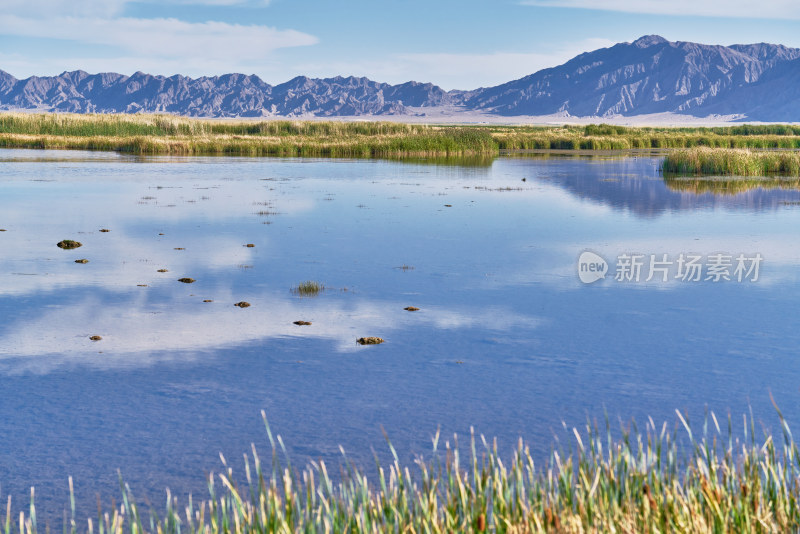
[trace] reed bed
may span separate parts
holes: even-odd
[[[631,423],[614,438],[608,420],[602,430],[595,424],[573,429],[570,450],[553,451],[549,459],[539,466],[522,440],[505,460],[496,443],[471,434],[467,447],[461,447],[457,437],[442,444],[437,432],[430,459],[418,458],[413,465],[403,465],[389,442],[393,460],[386,466],[377,465],[375,478],[370,478],[345,458],[341,477],[334,481],[324,461],[314,462],[299,470],[291,465],[282,440],[266,427],[272,450],[271,464],[264,466],[255,447],[245,457],[240,484],[223,457],[221,472],[207,475],[208,498],[181,504],[168,492],[164,511],[142,510],[130,488],[121,481],[122,504],[88,519],[77,518],[74,496],[63,526],[64,533],[137,534],[202,534],[346,532],[350,533],[553,532],[674,532],[699,533],[796,531],[800,526],[800,452],[780,411],[781,436],[757,438],[752,416],[743,418],[742,431],[734,432],[731,417],[723,421],[724,431],[714,413],[709,413],[698,435],[680,411],[674,428],[648,421],[641,432]],[[2,523],[5,534],[33,534],[39,530],[32,490],[30,505],[15,515],[10,499]]]
[[[722,128],[639,128],[605,125],[590,125],[583,127],[574,126],[560,127],[511,127],[489,129],[500,150],[621,150],[644,149],[672,149],[702,147],[716,148],[791,149],[800,148],[800,128],[747,126]]]
[[[136,154],[340,157],[439,157],[493,155],[497,153],[497,148],[490,134],[481,128],[441,127],[380,122],[351,122],[204,120],[162,115],[77,115],[0,113],[0,147],[105,150]]]
[[[634,128],[602,124],[583,126],[454,126],[364,121],[353,122],[333,121],[198,119],[169,115],[125,114],[61,114],[0,112],[0,147],[108,150],[137,154],[345,157],[382,157],[397,158],[430,157],[497,156],[501,151],[540,150],[591,150],[668,149],[702,147],[721,148],[800,149],[800,127],[787,125],[749,125],[713,128]]]
[[[750,176],[761,176],[778,175],[796,177],[800,176],[800,152],[790,151],[756,151],[737,149],[716,150],[705,148],[697,148],[688,150],[680,150],[667,154],[662,165],[664,173],[687,174],[696,174]]]

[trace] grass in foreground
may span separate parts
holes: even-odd
[[[730,417],[725,432],[712,412],[706,419],[702,435],[696,435],[684,417],[678,412],[680,424],[670,431],[665,423],[659,428],[650,420],[643,431],[623,429],[620,439],[613,439],[607,422],[605,432],[590,424],[583,430],[573,429],[574,443],[571,451],[554,452],[544,465],[536,465],[528,448],[520,441],[506,462],[495,444],[473,434],[465,452],[456,439],[441,446],[438,432],[433,441],[432,459],[418,459],[413,466],[403,465],[389,443],[394,460],[387,467],[377,466],[377,478],[370,479],[346,461],[341,482],[333,481],[324,462],[313,462],[300,471],[280,459],[287,452],[279,435],[276,439],[266,425],[272,449],[271,466],[263,466],[255,448],[245,457],[243,486],[235,484],[233,470],[224,462],[222,473],[208,475],[209,496],[206,500],[181,506],[167,491],[166,509],[160,512],[140,510],[128,485],[122,485],[122,505],[78,524],[73,497],[71,518],[64,526],[64,531],[109,534],[192,534],[366,532],[512,532],[791,532],[800,528],[800,452],[781,413],[782,445],[769,436],[757,442],[753,421],[744,417],[743,440],[734,438]],[[34,534],[38,529],[33,498],[28,511],[13,517],[10,499],[3,523],[5,533]]]
[[[663,162],[663,170],[665,174],[671,173],[678,174],[695,174],[750,176],[760,176],[779,175],[796,177],[800,176],[800,152],[790,151],[754,151],[738,149],[721,149],[695,148],[687,150],[680,150],[667,154]]]

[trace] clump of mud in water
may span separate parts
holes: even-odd
[[[380,344],[385,342],[385,340],[379,337],[363,337],[358,339],[357,338],[357,343],[361,345],[375,345]]]

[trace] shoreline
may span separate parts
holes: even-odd
[[[542,152],[553,154],[589,155],[618,154],[632,151],[653,152],[666,156],[665,169],[674,172],[699,174],[712,173],[753,175],[758,172],[798,174],[795,151],[800,150],[800,126],[743,124],[734,126],[697,127],[636,127],[607,124],[544,126],[470,125],[438,125],[391,122],[210,120],[161,115],[105,115],[0,113],[0,147],[28,149],[67,149],[105,151],[138,155],[358,158],[401,159],[444,158],[478,158],[489,161],[498,156]],[[745,172],[735,162],[780,159],[780,163],[748,164]],[[714,159],[714,166],[704,162]],[[683,163],[673,164],[679,158]]]

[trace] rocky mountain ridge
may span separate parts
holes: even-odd
[[[352,76],[317,79],[300,76],[274,87],[254,75],[232,74],[210,77],[156,76],[138,72],[130,76],[114,73],[89,74],[83,71],[65,72],[57,76],[18,79],[0,70],[0,109],[21,109],[84,113],[115,113],[158,112],[207,117],[319,117],[409,115],[424,113],[424,108],[442,108],[508,117],[548,115],[608,117],[670,112],[701,117],[712,115],[735,115],[752,120],[800,122],[800,49],[764,43],[726,46],[670,41],[651,34],[630,43],[623,43],[579,55],[565,63],[498,86],[467,91],[447,91],[430,83],[410,82],[392,85]]]

